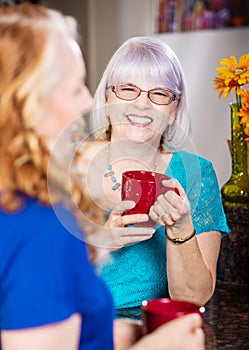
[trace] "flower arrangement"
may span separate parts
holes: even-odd
[[[249,157],[246,156],[249,151],[249,54],[242,55],[237,63],[235,56],[230,56],[230,58],[224,58],[220,61],[221,67],[216,68],[219,74],[214,81],[214,88],[219,90],[219,98],[223,93],[225,98],[227,98],[232,90],[235,90],[236,103],[230,103],[231,131],[231,140],[229,140],[229,145],[232,161],[232,173],[230,178],[223,186],[221,190],[223,202],[225,206],[244,206],[249,207]]]
[[[238,63],[235,56],[230,56],[230,58],[224,58],[218,63],[222,66],[217,68],[219,74],[215,77],[214,82],[214,88],[219,91],[219,99],[224,93],[224,97],[227,98],[232,90],[235,90],[237,109],[238,107],[238,115],[240,118],[240,123],[243,124],[244,129],[245,139],[248,143],[249,139],[249,86],[246,90],[244,87],[249,83],[249,54],[245,54],[239,58]]]

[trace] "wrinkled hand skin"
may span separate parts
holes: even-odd
[[[125,319],[119,319],[114,322],[114,340],[115,350],[190,350],[205,350],[205,340],[204,333],[202,329],[202,318],[197,314],[190,314],[176,319],[163,325],[150,334],[146,335],[143,328],[142,322]]]

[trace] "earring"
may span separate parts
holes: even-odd
[[[171,135],[171,134],[173,130],[173,125],[171,124],[172,125],[168,125],[165,131],[167,135]]]

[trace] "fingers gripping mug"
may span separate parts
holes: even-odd
[[[198,313],[204,319],[205,307],[201,306],[191,302],[180,300],[175,300],[167,298],[157,298],[159,299],[154,299],[146,301],[146,300],[142,302],[142,316],[144,327],[147,334],[153,331],[158,327],[165,323],[177,318],[181,316],[193,313]]]

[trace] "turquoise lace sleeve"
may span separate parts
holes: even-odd
[[[227,223],[222,203],[220,190],[218,184],[217,177],[211,162],[197,155],[182,151],[175,155],[166,173],[170,176],[177,178],[184,188],[191,205],[191,211],[193,223],[196,230],[197,234],[214,230],[221,231],[223,236],[230,232]]]

